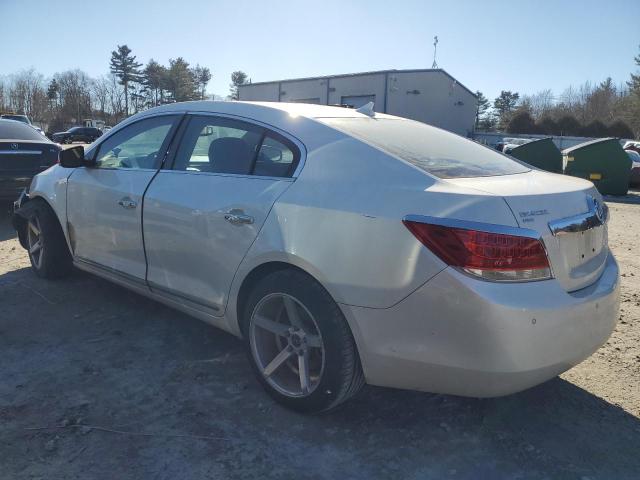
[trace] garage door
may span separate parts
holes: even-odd
[[[354,96],[341,96],[341,105],[348,105],[354,108],[359,108],[364,105],[370,102],[375,102],[375,95],[358,95]]]

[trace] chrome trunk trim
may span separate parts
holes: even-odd
[[[556,236],[573,233],[583,232],[605,225],[608,220],[608,207],[602,202],[588,194],[587,201],[588,211],[584,213],[549,222],[548,225],[552,234]]]

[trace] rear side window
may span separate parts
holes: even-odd
[[[173,169],[194,172],[281,177],[291,177],[299,158],[298,149],[286,139],[278,134],[256,125],[232,119],[212,116],[193,116],[189,121],[177,152]]]
[[[453,178],[495,176],[523,173],[531,170],[520,163],[494,150],[446,131],[418,122],[400,119],[366,118],[324,118],[323,122],[377,148],[408,162],[417,167],[439,178]]]
[[[269,133],[264,138],[258,154],[253,172],[254,175],[264,176],[281,177],[291,176],[297,162],[296,155],[292,149],[292,147],[287,144],[285,139],[274,134]]]

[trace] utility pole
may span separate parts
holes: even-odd
[[[436,58],[437,51],[438,37],[436,36],[434,36],[434,41],[433,46],[434,44],[434,49],[433,60],[432,69],[434,69],[438,68]]]

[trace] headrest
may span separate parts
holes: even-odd
[[[208,155],[212,172],[222,173],[245,174],[249,174],[253,157],[253,152],[243,139],[231,137],[215,139],[209,146]]]

